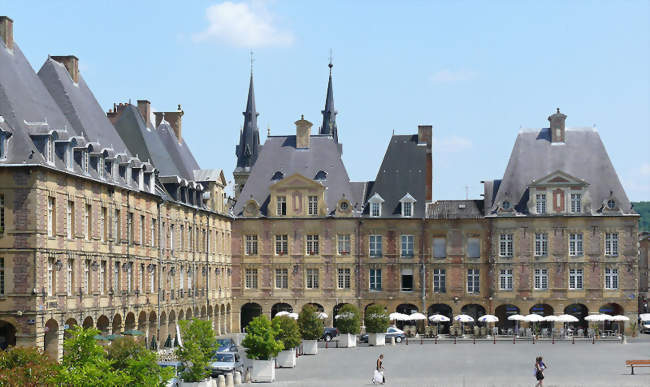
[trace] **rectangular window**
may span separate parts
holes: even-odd
[[[286,214],[287,207],[286,204],[286,196],[278,196],[276,200],[277,204],[276,213],[276,215],[281,216],[287,215]]]
[[[184,225],[180,225],[179,234],[180,238],[180,242],[179,246],[180,250],[184,250],[186,248],[185,241],[185,234]]]
[[[47,160],[50,164],[54,163],[54,157],[55,153],[54,150],[55,146],[54,139],[49,137],[46,141],[46,154]]]
[[[134,213],[130,212],[127,215],[127,234],[128,242],[131,246],[134,242],[133,227],[133,214]]]
[[[74,284],[74,260],[70,259],[67,260],[66,275],[66,292],[69,297],[73,294]]]
[[[169,232],[169,246],[170,250],[174,251],[174,225],[170,225]]]
[[[106,261],[102,260],[100,264],[99,271],[100,269],[99,276],[99,290],[101,295],[104,295],[106,290]]]
[[[156,280],[155,282],[156,277],[157,269],[156,265],[154,265],[150,268],[152,269],[150,273],[149,272],[149,277],[150,293],[155,293],[156,291]]]
[[[72,201],[68,201],[67,205],[66,214],[66,226],[67,238],[71,240],[74,236],[74,202]]]
[[[583,269],[570,269],[569,272],[569,289],[575,290],[578,289],[583,289]]]
[[[258,253],[258,244],[257,235],[246,235],[245,254],[248,255],[257,255]]]
[[[83,268],[84,274],[83,285],[83,289],[85,294],[90,294],[91,292],[91,288],[90,267],[90,260],[84,260],[84,264]]]
[[[282,235],[275,235],[275,251],[276,255],[287,255],[288,253],[288,235],[284,234]]]
[[[409,268],[403,268],[401,271],[401,291],[406,292],[413,291],[414,284],[413,277],[413,270]]]
[[[0,296],[4,296],[5,294],[5,263],[4,258],[0,258]]]
[[[351,287],[351,270],[348,268],[339,268],[338,271],[338,289],[350,289]]]
[[[370,213],[371,217],[377,217],[381,216],[381,203],[377,202],[372,202],[370,205]]]
[[[546,212],[546,194],[536,194],[536,213],[539,214],[545,214]]]
[[[547,269],[535,269],[534,272],[534,288],[537,290],[544,290],[548,289],[548,273]]]
[[[101,207],[101,209],[99,219],[100,240],[101,242],[105,242],[107,238],[107,208],[105,207]]]
[[[84,219],[85,237],[86,240],[90,240],[91,238],[92,231],[91,226],[92,228],[92,221],[91,216],[92,209],[91,205],[87,204],[85,207]]]
[[[467,257],[470,258],[480,258],[480,239],[478,238],[468,238],[467,241]]]
[[[616,268],[605,268],[605,289],[618,289],[618,269]]]
[[[246,269],[245,272],[245,287],[248,289],[256,289],[258,286],[257,269]]]
[[[316,196],[308,196],[308,214],[311,215],[318,215],[318,197]]]
[[[569,256],[582,256],[584,252],[583,249],[583,234],[579,233],[569,233]]]
[[[571,194],[571,212],[574,213],[581,213],[581,194]]]
[[[369,289],[371,290],[380,291],[382,288],[382,274],[381,269],[370,269],[369,276]]]
[[[143,247],[145,244],[145,225],[146,225],[145,221],[145,217],[146,216],[142,215],[140,217],[140,221],[139,240],[140,243]]]
[[[319,235],[315,234],[311,234],[306,236],[306,245],[307,255],[318,255],[319,253]]]
[[[146,284],[146,279],[145,264],[141,263],[143,264],[140,264],[140,280],[139,289],[144,293],[146,289],[145,282]]]
[[[127,293],[131,293],[133,289],[133,264],[134,263],[130,262],[127,265],[127,279],[126,277],[127,283]]]
[[[120,273],[120,263],[116,261],[115,263],[114,261],[113,276],[113,288],[115,292],[117,292],[122,289],[121,288]]]
[[[350,234],[338,234],[337,239],[337,246],[338,254],[341,255],[349,255],[351,250],[351,241]]]
[[[281,269],[275,269],[275,288],[278,289],[287,289],[288,287],[288,269],[284,268],[279,268]]]
[[[317,269],[307,269],[306,272],[307,277],[306,278],[306,285],[307,289],[318,289],[319,287],[319,270]]]
[[[4,233],[5,221],[5,209],[4,198],[4,194],[0,194],[0,233]],[[0,141],[2,141],[1,138]]]
[[[606,233],[605,236],[605,255],[608,256],[618,256],[618,233]]]
[[[55,287],[55,278],[56,272],[54,267],[55,263],[54,258],[50,258],[48,259],[47,268],[47,295],[49,296],[53,296]]]
[[[412,215],[412,203],[410,202],[402,202],[402,216],[407,217],[411,217]]]
[[[115,243],[120,243],[121,231],[121,225],[120,210],[116,209],[114,210],[113,223],[113,236]]]
[[[446,258],[446,239],[444,238],[434,238],[433,241],[433,257],[441,259]]]
[[[81,153],[82,169],[84,173],[88,173],[89,156],[87,151],[82,151]]]
[[[468,269],[467,274],[467,292],[470,293],[480,293],[480,270],[478,269]]]
[[[502,257],[513,257],[513,234],[509,233],[504,233],[500,234],[499,247],[499,255]]]
[[[48,197],[47,223],[47,228],[48,236],[50,237],[54,237],[55,231],[55,199],[52,197]]]
[[[182,266],[181,265],[179,272],[180,273],[179,278],[179,289],[182,291],[184,289],[185,285],[185,272]]]
[[[370,235],[369,238],[369,253],[370,257],[381,257],[382,255],[382,236],[380,235]]]
[[[499,286],[500,290],[512,290],[513,288],[513,270],[511,269],[501,269],[500,271],[499,282]]]
[[[401,235],[401,256],[404,257],[413,257],[414,255],[414,236],[412,235]]]
[[[188,267],[187,274],[187,287],[188,291],[192,289],[193,281],[193,271],[191,267]],[[256,282],[255,287],[257,287],[257,280]]]
[[[548,254],[548,234],[546,233],[536,233],[535,236],[535,256],[547,256]]]
[[[446,293],[446,270],[444,269],[434,269],[433,272],[433,289],[434,293]]]
[[[150,227],[150,244],[152,247],[156,246],[156,221],[152,216]]]

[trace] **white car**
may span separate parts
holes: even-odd
[[[641,321],[640,324],[639,328],[642,333],[650,333],[650,313],[646,313],[644,314],[640,314],[639,317]]]

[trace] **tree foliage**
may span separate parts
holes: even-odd
[[[322,337],[324,330],[324,324],[322,319],[318,318],[318,313],[315,307],[307,303],[303,308],[299,315],[298,322],[299,327],[301,335],[304,340],[316,340]]]
[[[273,327],[279,331],[275,338],[283,344],[284,349],[288,350],[296,347],[300,345],[301,339],[300,331],[297,323],[294,319],[287,316],[275,316],[272,321]]]
[[[165,386],[167,381],[173,377],[173,370],[169,368],[163,368],[157,364],[157,357],[155,353],[147,349],[142,342],[137,341],[130,337],[125,337],[114,340],[107,350],[107,357],[112,363],[112,369],[126,372],[132,379],[132,384],[139,386]]]
[[[644,232],[642,231],[650,232],[650,201],[642,201],[640,202],[633,202],[632,204],[635,211],[640,214],[639,225],[639,231]]]
[[[276,338],[280,332],[276,324],[272,324],[270,320],[264,315],[260,315],[252,320],[249,324],[247,328],[246,336],[242,342],[242,345],[247,348],[246,352],[249,359],[266,360],[270,360],[276,356],[280,351],[284,349],[283,343]]]
[[[210,322],[194,318],[190,321],[186,320],[179,321],[181,335],[183,346],[176,348],[176,354],[183,363],[184,367],[181,376],[185,382],[198,382],[205,379],[209,376],[210,372],[207,368],[213,356],[219,347]]]
[[[358,334],[360,331],[360,314],[358,308],[351,304],[345,304],[340,308],[337,321],[337,328],[341,333],[346,334]]]
[[[389,314],[385,310],[385,306],[378,304],[374,304],[366,308],[364,319],[366,330],[366,332],[371,333],[385,333],[390,323],[389,318]]]
[[[27,387],[54,386],[54,379],[58,373],[57,364],[35,347],[12,347],[4,351],[0,351],[0,386],[5,387],[14,387],[23,386]]]

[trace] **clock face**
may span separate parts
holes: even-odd
[[[340,205],[341,210],[347,210],[348,207],[348,203],[346,202],[342,202]]]

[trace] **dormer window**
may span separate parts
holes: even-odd
[[[607,208],[611,210],[615,209],[616,207],[616,201],[613,199],[609,199],[607,202]]]
[[[286,196],[277,196],[276,199],[276,215],[279,216],[285,216],[287,207],[286,204]]]
[[[405,196],[400,199],[401,207],[401,212],[402,217],[412,217],[413,215],[413,204],[417,201],[409,194],[411,193],[407,193]]]
[[[149,185],[149,189],[151,193],[154,193],[155,191],[155,178],[153,174],[153,172],[150,176]]]
[[[88,173],[89,157],[88,152],[84,150],[82,150],[81,155],[81,164],[82,170],[84,173]]]
[[[127,166],[126,171],[126,183],[129,184],[130,184],[132,176],[132,170],[130,166]]]
[[[308,214],[311,215],[318,215],[318,198],[319,197],[310,195],[309,197],[308,195]]]
[[[73,168],[73,158],[74,160],[73,153],[73,148],[72,144],[68,144],[66,150],[66,167],[68,170],[72,170]]]
[[[104,167],[106,174],[108,177],[112,177],[113,168],[112,167],[112,163],[109,161],[105,160],[104,163]]]
[[[536,213],[539,214],[545,214],[546,212],[546,194],[536,194]]]
[[[581,207],[581,194],[571,194],[571,213],[580,213],[582,212]]]
[[[97,163],[97,169],[99,177],[102,179],[104,178],[104,159],[103,157],[99,157]]]
[[[505,210],[509,210],[511,207],[511,203],[508,201],[503,201],[502,206],[503,209]]]
[[[54,162],[54,158],[55,152],[54,147],[55,149],[54,139],[49,137],[46,141],[46,159],[48,163],[53,164]]]
[[[139,171],[138,178],[139,178],[138,182],[139,184],[139,188],[140,190],[144,191],[145,187],[144,182],[144,175],[143,171]]]
[[[273,174],[272,179],[274,181],[282,180],[284,178],[284,174],[280,171],[277,171]]]
[[[8,134],[0,130],[0,159],[5,159],[7,156],[7,146]]]
[[[327,178],[327,174],[325,171],[321,170],[315,175],[315,176],[314,180],[319,181],[325,181]]]
[[[370,217],[379,217],[381,216],[383,199],[378,193],[375,193],[369,200],[369,213]]]

